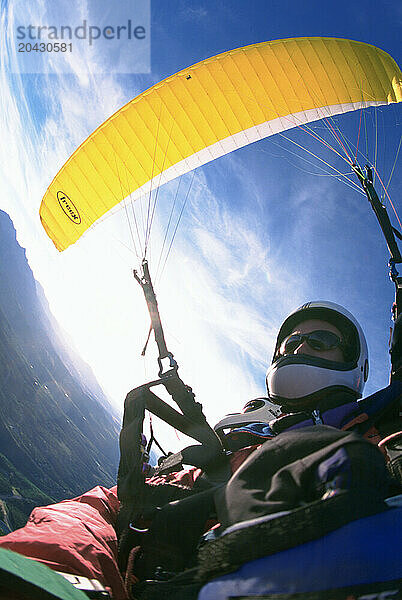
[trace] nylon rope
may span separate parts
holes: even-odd
[[[163,264],[161,271],[159,280],[161,280],[163,274],[166,266],[167,261],[169,257],[176,234],[185,208],[194,179],[195,175],[195,170],[193,170],[190,184],[188,188],[186,196],[180,212],[178,220],[176,224],[170,244]]]
[[[356,147],[356,151],[355,158],[354,162],[357,163],[357,159],[359,150],[360,137],[362,121],[363,113],[363,107],[361,107],[360,111],[360,115],[358,133]]]
[[[345,154],[349,160],[350,164],[351,163],[353,162],[345,146],[342,142],[342,140],[328,118],[323,119],[327,124],[335,137],[343,150],[344,150]]]
[[[130,195],[130,203],[133,221],[134,221],[136,232],[138,243],[140,250],[142,250],[144,246],[143,245],[141,241],[141,239],[138,222],[133,200],[131,194]],[[140,254],[138,257],[140,260],[143,253],[144,252],[140,252]],[[128,170],[126,170],[127,174],[127,187],[128,185]],[[144,239],[144,243],[145,245],[145,241]],[[141,202],[140,205],[141,207]],[[142,210],[141,213],[142,215]]]
[[[177,202],[178,194],[181,185],[182,177],[179,177],[175,195],[172,205],[164,237],[160,254],[156,272],[156,279],[158,279],[160,266],[161,264],[162,258],[166,243],[168,234],[170,227],[175,207]]]
[[[336,141],[338,145],[342,148],[347,159],[343,155],[336,151],[334,147],[327,142],[322,138],[324,143],[333,151],[339,156],[347,162],[352,163],[350,156],[345,146],[349,146],[349,151],[351,154],[350,144],[339,127],[336,123],[334,117],[324,115],[321,119],[324,126]]]
[[[359,122],[358,139],[356,144],[353,144],[344,134],[341,128],[335,123],[335,119],[332,117],[329,118],[334,127],[334,135],[337,137],[336,130],[343,141],[343,144],[339,139],[338,142],[344,149],[345,154],[348,158],[351,164],[356,163],[357,159],[359,144],[361,123],[363,108],[365,108],[364,94],[362,86],[360,86],[361,98],[360,117]],[[356,150],[356,157],[354,162],[351,157],[353,154],[353,146]],[[349,153],[343,145],[344,145],[347,146]]]
[[[326,140],[320,135],[315,132],[309,127],[305,125],[299,125],[298,128],[304,131],[326,147],[335,152],[338,156],[349,164],[353,164],[351,156],[351,145],[338,126],[335,127],[332,123],[333,119],[332,117],[323,116],[322,119],[323,123],[336,140],[344,152],[347,158],[341,154]],[[361,192],[361,190],[356,183],[345,175],[341,173],[330,164],[300,144],[282,134],[284,138],[298,146],[310,154],[316,159],[324,163],[331,169],[335,170],[343,178],[342,181],[346,184],[345,178],[349,182],[347,185]],[[368,145],[366,116],[364,113],[364,119],[366,138],[366,156],[363,155],[366,161],[370,162],[367,156],[368,152]],[[375,108],[376,124],[375,130],[376,134],[376,153],[378,153],[378,132],[377,111]],[[363,109],[363,105],[360,112],[359,132],[358,137],[360,140],[360,132]],[[358,143],[356,149],[356,158],[359,152]],[[346,147],[347,145],[349,148],[349,153]]]
[[[164,155],[162,167],[159,177],[159,182],[157,185],[156,190],[154,194],[154,199],[152,211],[150,220],[149,224],[147,244],[149,243],[153,221],[154,221],[155,211],[158,199],[162,176],[165,169],[165,164],[172,135],[173,126],[175,122],[172,120],[169,136],[166,148]]]
[[[162,453],[164,457],[167,457],[167,454],[159,443],[156,439],[154,434],[152,420],[152,416],[150,412],[149,414],[149,418],[150,438],[147,448],[147,453],[149,453],[151,449],[152,443],[156,443],[155,444]]]
[[[312,175],[316,177],[329,177],[336,178],[340,181],[363,195],[365,195],[360,186],[357,185],[353,180],[349,180],[349,183],[340,178],[341,177],[347,179],[349,173],[345,173],[337,174],[328,172],[325,168],[303,156],[284,147],[280,144],[271,140],[270,143],[277,146],[285,152],[285,153],[290,154],[305,162],[311,166],[317,169],[324,171],[323,173],[312,172],[302,168],[293,163],[291,163],[293,167],[297,168],[303,172]],[[265,150],[260,150],[263,152],[268,152]],[[290,142],[294,140],[289,139]]]
[[[375,123],[375,156],[373,168],[375,175],[377,175],[384,192],[384,194],[388,199],[399,225],[402,229],[402,225],[395,207],[387,190],[389,183],[385,186],[381,178],[377,169],[378,153],[378,107],[374,107]],[[356,158],[358,154],[358,149],[360,136],[360,132],[362,117],[363,107],[360,112],[359,126],[358,135],[358,139],[356,147]],[[398,147],[397,153],[391,173],[390,177],[391,179],[396,162],[400,149],[402,139],[402,135]],[[366,162],[370,162],[368,158]],[[343,136],[342,132],[339,133]],[[332,126],[330,125],[330,126],[332,130]],[[346,149],[344,148],[346,154]],[[374,180],[373,183],[374,186]]]
[[[333,117],[331,115],[325,114],[325,111],[319,108],[317,112],[321,114],[320,119],[326,127],[332,134],[337,141],[340,146],[344,150],[345,154],[348,158],[351,165],[352,161],[346,150],[339,137],[336,133],[335,128],[331,125],[331,121],[333,121]],[[315,132],[313,132],[312,128],[307,124],[301,125],[301,124],[297,126],[302,129],[311,135],[316,139],[321,141],[325,145],[345,160],[347,160],[340,154],[339,154],[331,144],[321,136],[320,136]]]
[[[385,186],[377,170],[378,150],[378,114],[377,107],[374,107],[375,123],[375,153],[373,169],[379,180],[386,196],[391,206],[399,225],[402,230],[402,224],[387,189],[394,171],[401,146],[402,140],[401,136],[395,159],[387,185]],[[352,160],[346,148],[346,143],[349,147],[349,143],[341,131],[339,131],[339,136],[329,117],[324,117],[323,121],[340,145],[352,165]],[[354,181],[341,173],[334,167],[315,154],[293,140],[282,134],[279,134],[283,137],[310,154],[316,159],[322,162],[342,176],[346,181],[343,182],[354,189],[360,188]],[[347,159],[338,152],[325,140],[306,126],[298,126],[303,130],[325,146],[332,150],[340,157],[348,162]],[[363,106],[360,111],[358,138],[356,146],[356,154],[355,162],[357,162],[357,158],[359,151],[359,145],[363,108]],[[366,148],[366,155],[368,155],[368,143],[367,124],[365,118]],[[346,141],[343,143],[340,136]],[[366,158],[367,162],[371,162]]]
[[[297,128],[304,131],[312,137],[334,152],[343,159],[345,158],[327,141],[323,137],[318,134],[310,127],[306,124],[298,124],[295,119],[294,123],[289,119],[293,124]],[[324,121],[325,117],[321,117],[320,120]],[[284,135],[279,132],[279,135],[285,136]],[[303,149],[305,147],[301,146]]]
[[[387,190],[390,184],[396,166],[397,160],[398,159],[401,147],[402,139],[402,134],[399,141],[399,143],[395,158],[391,171],[388,181],[385,187],[385,191]]]
[[[150,212],[152,193],[152,184],[154,176],[154,172],[156,161],[156,154],[158,143],[159,138],[160,120],[161,122],[162,101],[160,105],[160,110],[157,129],[157,133],[155,141],[154,154],[152,168],[150,183],[150,189],[148,199],[147,213],[146,230],[145,239],[144,256],[144,260],[146,257],[148,247],[149,237],[149,226]]]
[[[367,114],[365,110],[364,112],[364,121],[365,139],[365,146],[366,144],[365,156],[368,156],[369,154],[369,148],[368,133]]]
[[[326,140],[320,135],[313,131],[309,126],[303,125],[298,125],[297,127],[305,132],[332,151],[348,164],[351,165],[352,161],[334,128],[329,126],[329,118],[324,115],[321,119],[329,132],[333,135],[339,144],[343,149],[348,159],[339,152]],[[313,156],[325,164],[330,168],[334,170],[342,177],[349,181],[348,186],[361,192],[360,186],[351,179],[350,179],[344,174],[343,174],[334,167],[300,144],[299,147]],[[281,134],[284,138],[293,143],[298,144],[291,139]],[[341,181],[346,182],[342,179]]]
[[[376,107],[374,111],[375,119],[375,144],[374,165],[374,173],[377,174],[377,167],[378,147],[378,122],[377,115],[377,111]],[[375,183],[375,179],[374,177],[373,186]]]
[[[351,185],[360,191],[359,185],[351,179],[350,179],[335,167],[300,144],[284,135],[280,134],[283,138],[289,141],[297,146],[306,152],[311,155],[316,159],[323,163],[328,167],[336,172],[340,176],[345,178],[349,183]],[[348,162],[346,159],[335,150],[335,151],[344,161]]]
[[[353,157],[353,153],[355,148],[356,148],[356,144],[353,143],[352,140],[348,139],[339,126],[340,125],[336,125],[336,131],[337,129],[339,135],[343,141],[343,143],[348,149],[348,155],[350,162],[352,165],[354,161],[352,157]]]
[[[120,186],[121,194],[121,198],[123,198],[123,204],[126,217],[133,246],[135,253],[137,256],[137,258],[139,258],[139,254],[138,253],[134,235],[132,230],[131,223],[128,212],[127,202],[126,198],[124,198],[123,186],[122,181],[119,170],[117,166],[117,158],[115,153],[115,164]]]
[[[373,168],[380,182],[385,194],[388,199],[399,224],[402,230],[402,225],[396,210],[389,194],[378,172],[377,171],[375,165]]]

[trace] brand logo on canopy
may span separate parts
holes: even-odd
[[[62,191],[57,191],[57,197],[59,204],[63,211],[70,220],[77,225],[81,224],[81,218],[79,213],[74,204],[68,196]]]

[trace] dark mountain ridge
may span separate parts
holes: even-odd
[[[7,506],[11,505],[9,496],[16,498],[28,497],[41,503],[75,496],[96,485],[111,486],[115,484],[118,461],[118,436],[121,421],[111,407],[88,366],[65,345],[62,334],[48,308],[43,291],[34,278],[26,257],[25,251],[17,242],[15,229],[8,215],[0,210],[0,500],[7,496]]]

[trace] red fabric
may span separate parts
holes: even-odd
[[[202,473],[201,469],[194,467],[192,467],[187,469],[183,469],[179,472],[175,472],[164,475],[157,475],[146,479],[147,484],[156,486],[157,485],[162,485],[167,483],[172,484],[178,485],[189,488],[193,487],[196,480]]]
[[[56,570],[99,580],[111,593],[114,600],[128,600],[117,564],[117,541],[114,526],[119,506],[116,487],[109,490],[102,487],[97,487],[79,497],[49,506],[34,508],[25,527],[0,538],[0,546],[14,551],[36,560]]]
[[[231,456],[230,461],[231,471],[233,475],[250,454],[260,447],[261,443],[256,445],[248,446],[237,451]]]
[[[99,580],[110,592],[114,600],[128,600],[117,564],[117,541],[114,526],[120,505],[117,496],[117,487],[110,489],[99,486],[76,498],[44,507],[35,508],[24,527],[0,538],[0,546],[12,550],[42,563],[55,570]],[[150,478],[145,481],[151,485],[161,485],[168,483],[191,488],[202,471],[194,467],[175,473]]]

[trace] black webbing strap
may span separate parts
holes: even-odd
[[[142,262],[142,275],[139,277],[137,270],[133,271],[134,278],[141,285],[146,301],[151,320],[151,328],[154,332],[155,338],[159,353],[158,361],[159,367],[159,377],[161,377],[163,372],[163,359],[168,358],[170,367],[177,370],[177,364],[172,353],[168,351],[165,339],[157,302],[149,270],[148,262],[145,258]],[[144,348],[143,355],[145,352],[146,344]]]
[[[170,376],[141,386],[131,391],[126,397],[123,424],[120,436],[120,461],[118,475],[118,495],[121,505],[116,527],[119,538],[119,558],[120,568],[124,571],[133,540],[133,535],[129,528],[130,523],[139,521],[146,511],[157,505],[161,506],[161,498],[155,498],[156,505],[151,498],[142,468],[141,437],[145,412],[146,408],[169,424],[183,433],[202,443],[190,446],[181,451],[178,469],[182,462],[204,468],[213,460],[223,456],[223,452],[220,440],[207,423],[200,404],[196,403],[191,389],[178,378],[177,372],[173,371]],[[184,413],[179,413],[150,390],[151,386],[164,385]],[[164,502],[168,502],[174,498],[167,497]]]
[[[371,168],[366,164],[366,176],[357,165],[352,165],[353,170],[357,175],[362,186],[373,209],[384,235],[393,263],[402,263],[402,258],[395,237],[396,230],[392,227],[386,208],[379,199],[373,184],[373,177]],[[399,237],[399,232],[397,232],[397,236]]]
[[[389,274],[391,279],[395,285],[395,302],[392,309],[394,321],[402,311],[402,277],[400,277],[395,265],[402,262],[402,258],[395,236],[402,241],[402,235],[391,224],[386,208],[382,203],[379,198],[373,184],[373,176],[372,169],[366,164],[366,174],[364,174],[359,166],[355,164],[352,167],[360,182],[373,209],[385,238],[390,255],[389,265],[390,269]]]

